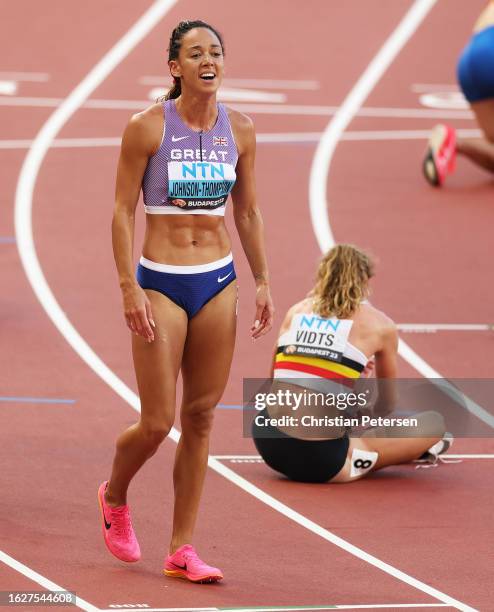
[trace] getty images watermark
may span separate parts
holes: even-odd
[[[245,437],[252,437],[255,428],[255,436],[278,437],[279,430],[294,436],[320,438],[338,437],[343,431],[352,437],[359,437],[370,429],[375,429],[375,435],[382,437],[423,437],[433,433],[436,429],[449,431],[457,438],[494,437],[494,379],[359,379],[343,382],[310,378],[274,379],[270,378],[262,379],[244,379],[243,392],[243,429]]]
[[[373,416],[362,412],[369,408],[370,389],[359,393],[348,392],[332,393],[324,393],[305,389],[299,392],[288,389],[278,389],[274,391],[256,393],[252,402],[255,409],[261,412],[254,417],[255,424],[259,427],[308,427],[312,428],[331,427],[418,427],[418,419],[411,417],[395,417]],[[333,408],[346,414],[332,415],[298,414],[299,410],[303,411],[315,408]],[[292,414],[285,413],[274,417],[265,411],[270,407],[292,410]],[[360,412],[357,416],[350,416]]]

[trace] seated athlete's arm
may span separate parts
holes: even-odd
[[[254,325],[251,330],[254,338],[264,334],[272,327],[274,310],[269,290],[269,277],[264,245],[264,234],[262,217],[256,200],[254,168],[256,144],[254,126],[249,117],[237,112],[231,112],[230,117],[231,124],[234,131],[239,156],[236,168],[237,179],[232,190],[234,220],[241,243],[256,283],[256,312]]]
[[[135,221],[135,212],[138,201],[143,177],[149,157],[157,150],[152,122],[146,112],[133,115],[124,132],[117,172],[115,203],[112,222],[112,242],[114,256],[123,297],[125,318],[130,329],[151,341],[154,337],[150,324],[152,317],[149,301],[145,294],[135,280],[133,260],[133,245]]]
[[[395,323],[388,318],[383,326],[381,334],[381,348],[375,353],[375,369],[378,387],[378,397],[373,409],[374,414],[379,415],[384,415],[389,413],[396,409],[397,395],[395,381],[397,373],[398,333]]]

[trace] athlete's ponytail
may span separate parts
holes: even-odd
[[[374,265],[369,255],[352,245],[346,244],[339,244],[330,249],[320,262],[317,273],[316,284],[313,292],[314,312],[325,318],[333,316],[340,318],[348,318],[354,313],[360,304],[368,295],[368,281],[374,274]]]
[[[207,28],[216,35],[220,43],[223,53],[225,51],[222,37],[215,28],[203,21],[199,20],[187,21],[181,21],[172,32],[169,43],[168,52],[168,61],[170,61],[178,59],[182,38],[186,33],[195,28]],[[157,102],[164,100],[175,99],[179,97],[181,93],[181,81],[180,77],[173,77],[173,85],[164,97],[158,98]]]

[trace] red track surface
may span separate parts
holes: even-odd
[[[2,471],[2,551],[102,609],[118,603],[142,603],[162,607],[438,603],[435,599],[365,563],[294,523],[211,471],[208,476],[195,544],[207,559],[225,569],[225,584],[198,587],[160,576],[171,520],[171,465],[175,446],[170,440],[138,475],[129,495],[144,557],[137,566],[124,566],[109,556],[101,540],[96,495],[97,484],[108,474],[116,436],[137,414],[81,361],[46,317],[24,276],[15,244],[0,244],[4,272],[2,378],[1,396],[75,398],[74,405],[1,402],[0,452]],[[354,242],[376,253],[380,262],[372,299],[399,322],[488,323],[492,314],[491,266],[493,217],[492,180],[464,162],[443,192],[429,189],[419,175],[422,140],[341,142],[330,169],[328,190],[331,223],[337,240]],[[489,462],[470,461],[417,471],[410,466],[391,469],[347,487],[288,484],[259,463],[230,465],[241,475],[292,508],[382,560],[480,610],[494,610],[493,595],[488,591],[492,535],[492,470]],[[114,270],[109,236],[117,147],[51,150],[44,161],[34,193],[33,224],[37,253],[49,285],[74,326],[109,367],[133,389],[135,384]],[[314,79],[321,83],[318,91],[287,91],[288,104],[338,106],[409,7],[410,0],[316,1],[303,13],[297,3],[251,1],[240,13],[237,3],[217,2],[199,12],[226,34],[229,76],[239,78]],[[22,83],[19,97],[65,98],[101,57],[149,6],[146,1],[90,1],[82,3],[51,2],[49,14],[44,14],[25,1],[10,4],[1,37],[9,42],[10,60],[3,55],[1,71],[47,72],[52,76],[47,83]],[[264,214],[276,306],[279,315],[310,287],[319,253],[307,210],[308,176],[316,144],[265,144],[258,147],[258,193]],[[482,1],[440,0],[371,94],[365,106],[420,108],[411,83],[453,83],[455,59]],[[182,0],[91,96],[95,99],[145,100],[149,88],[138,83],[139,76],[164,73],[163,53],[169,31],[179,19],[198,15],[197,3]],[[445,377],[491,377],[494,349],[492,333],[449,332],[405,337],[414,349]],[[253,312],[253,294],[247,266],[236,241],[237,266],[241,298],[237,349],[224,403],[240,404],[242,378],[265,376],[275,335],[252,344],[248,332]],[[57,137],[119,137],[132,111],[79,109]],[[2,105],[2,139],[32,139],[54,109]],[[211,454],[254,454],[252,441],[242,438],[240,412],[219,410],[212,439]],[[2,189],[0,236],[13,236],[13,206],[17,179],[25,150],[0,150]],[[330,117],[254,114],[258,133],[323,131]],[[349,130],[429,129],[433,119],[355,118]],[[3,565],[0,590],[28,590],[38,585]],[[459,441],[456,452],[494,452],[493,440]],[[409,364],[400,361],[401,376],[418,376]],[[461,120],[455,126],[473,128],[473,121]]]

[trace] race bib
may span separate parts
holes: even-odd
[[[367,451],[359,449],[353,449],[351,459],[351,466],[350,477],[354,478],[362,476],[369,472],[373,468],[377,461],[379,453],[371,451]]]
[[[335,318],[326,319],[314,314],[304,314],[300,313],[293,317],[289,331],[282,335],[279,340],[279,345],[284,346],[283,353],[287,355],[296,355],[326,359],[335,362],[340,362],[347,344],[350,331],[353,324],[353,320],[342,320]]]
[[[168,197],[167,204],[186,210],[199,209],[214,209],[224,205],[235,182],[236,176],[234,167],[230,163],[203,161],[169,161],[168,166]]]

